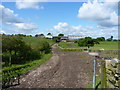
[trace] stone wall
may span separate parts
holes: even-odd
[[[120,88],[120,60],[119,60],[115,58],[110,60],[105,60],[106,65],[105,63],[106,67],[106,71],[107,81],[107,88]]]

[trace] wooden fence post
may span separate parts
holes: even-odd
[[[107,86],[107,82],[106,69],[106,64],[104,60],[102,60],[101,63],[101,76],[100,74],[101,82],[101,88],[106,88]]]
[[[118,73],[120,73],[120,64],[118,64]],[[120,89],[120,80],[119,78],[118,85]]]

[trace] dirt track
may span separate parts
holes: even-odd
[[[11,88],[86,88],[88,84],[92,82],[92,74],[93,72],[92,67],[93,61],[92,63],[93,57],[88,55],[87,53],[78,51],[72,52],[59,51],[56,47],[56,45],[53,45],[52,49],[53,51],[53,57],[48,61],[47,62],[36,69],[30,72],[30,73],[20,80],[20,85]]]

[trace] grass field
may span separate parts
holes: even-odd
[[[52,41],[54,40],[42,38],[36,37],[23,37],[23,39],[27,44],[31,45],[32,49],[33,48],[37,45],[36,44],[42,41],[47,41],[51,46],[54,42]]]
[[[101,54],[105,56],[119,58],[118,55],[118,46],[119,46],[117,41],[112,42],[106,41],[104,42],[100,42],[100,44],[96,44],[92,47],[89,48],[90,49],[106,49],[103,51],[101,51]],[[81,47],[77,45],[79,44],[75,43],[64,42],[60,42],[59,45],[60,47],[65,48],[60,50],[67,51],[76,51],[82,49],[88,48],[88,47]],[[98,50],[94,51],[96,50],[92,50],[95,52],[98,52]]]
[[[89,48],[92,49],[116,49],[117,51],[118,47],[118,42],[117,41],[115,42],[116,41],[112,42],[104,41],[106,42],[100,42],[100,44],[96,44],[92,47]],[[88,47],[81,47],[77,45],[79,44],[75,43],[63,42],[60,42],[59,45],[60,47],[65,48],[72,48],[83,49]]]

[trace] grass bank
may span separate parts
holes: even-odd
[[[44,41],[46,41],[51,45],[55,44],[53,43],[55,42],[51,39],[47,39],[38,37],[23,37],[23,39],[27,44],[31,45],[32,49],[33,48],[35,47],[37,43]]]

